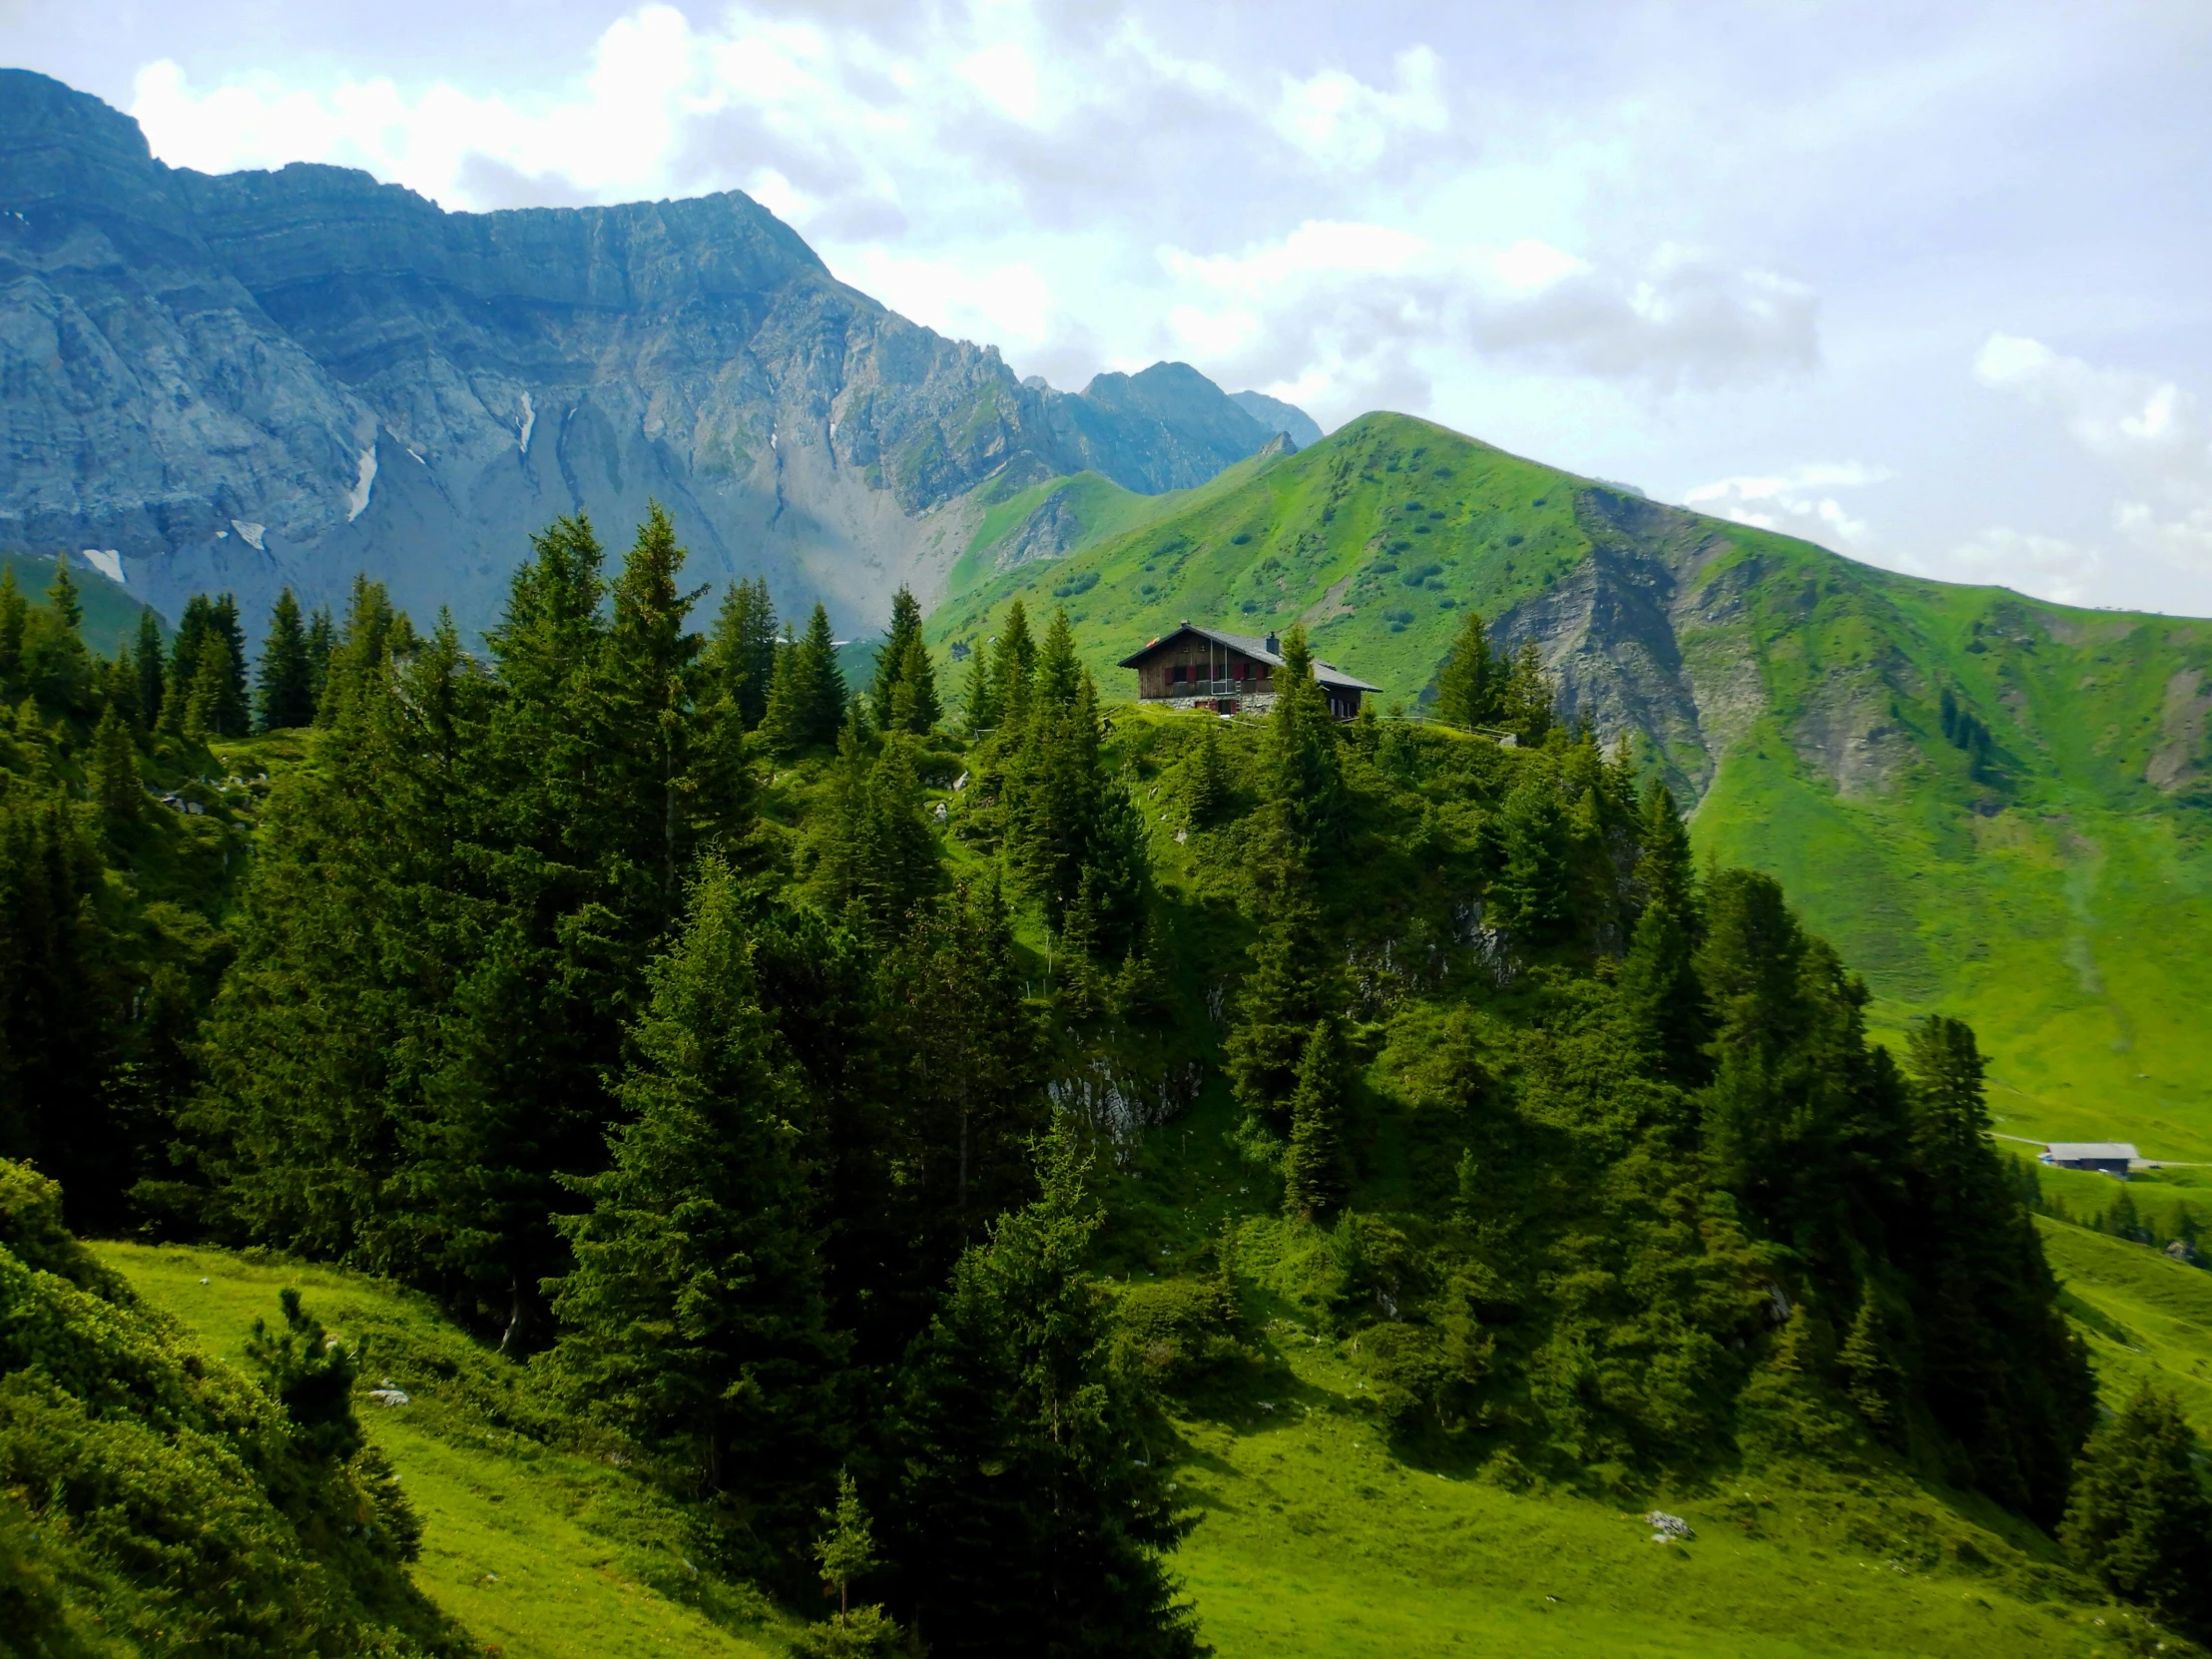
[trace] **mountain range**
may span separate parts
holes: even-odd
[[[556,515],[587,509],[614,535],[656,497],[670,509],[704,580],[763,572],[785,610],[824,598],[842,632],[878,627],[899,584],[931,599],[991,493],[1086,469],[1139,493],[1198,485],[1287,430],[1306,442],[1320,432],[1303,412],[1254,392],[1236,399],[1179,362],[1099,376],[1075,395],[1015,376],[994,348],[943,338],[838,281],[798,235],[742,193],[616,207],[457,214],[358,171],[307,165],[214,177],[157,162],[136,123],[96,99],[29,71],[0,71],[0,538],[13,552],[114,552],[131,591],[171,615],[193,591],[232,590],[257,623],[284,583],[310,602],[333,600],[363,570],[419,615],[448,606],[467,630],[491,623],[530,535]]]

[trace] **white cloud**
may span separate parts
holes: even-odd
[[[2130,567],[2150,561],[2197,577],[2212,574],[2212,450],[2197,397],[2170,378],[2097,366],[2024,336],[1992,334],[1973,360],[1978,381],[2056,415],[2078,444],[2119,476],[2131,493],[2112,502],[2111,521],[2114,541]],[[2104,556],[2049,537],[1987,531],[1976,547],[1997,549],[1988,557],[2022,559],[2068,570],[2068,597],[2087,597],[2106,562]]]
[[[1419,46],[1397,53],[1394,62],[1396,90],[1387,92],[1366,85],[1342,70],[1328,69],[1303,80],[1285,78],[1275,117],[1277,130],[1316,161],[1333,169],[1355,170],[1373,167],[1400,134],[1437,135],[1447,129],[1448,117],[1440,88],[1442,61],[1427,47]]]
[[[2007,527],[1989,527],[1949,552],[1949,562],[1968,580],[1991,583],[2060,603],[2081,604],[2092,603],[2107,563],[2102,550],[2054,536],[2023,532]]]
[[[1754,527],[1800,536],[1843,551],[1854,551],[1869,538],[1869,522],[1850,511],[1835,492],[1859,489],[1888,481],[1894,475],[1887,469],[1854,462],[1806,464],[1783,473],[1729,477],[1694,487],[1684,493],[1684,505]]]

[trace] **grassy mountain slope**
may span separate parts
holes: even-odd
[[[68,561],[83,613],[81,635],[90,651],[111,659],[123,642],[136,640],[140,614],[148,608],[122,587],[73,557]],[[0,569],[12,569],[18,587],[34,605],[43,606],[55,573],[52,559],[0,554]]]
[[[424,1526],[422,1553],[412,1570],[417,1588],[491,1650],[546,1659],[638,1659],[677,1654],[743,1659],[779,1650],[773,1617],[763,1601],[694,1572],[686,1563],[683,1515],[648,1482],[581,1451],[548,1443],[518,1394],[518,1368],[493,1356],[439,1318],[426,1301],[359,1275],[214,1250],[102,1243],[95,1252],[149,1302],[175,1317],[208,1356],[237,1365],[256,1318],[267,1317],[282,1287],[298,1287],[310,1312],[347,1341],[368,1339],[369,1367],[360,1390],[390,1380],[411,1396],[403,1408],[355,1402],[372,1442],[391,1460]]]
[[[1952,1515],[1916,1493],[1836,1480],[1665,1499],[1699,1530],[1689,1545],[1654,1545],[1636,1509],[1556,1493],[1524,1492],[1407,1465],[1389,1454],[1360,1402],[1358,1374],[1331,1355],[1303,1354],[1287,1325],[1272,1335],[1295,1380],[1223,1398],[1178,1423],[1186,1445],[1180,1475],[1205,1517],[1177,1558],[1212,1644],[1228,1659],[1466,1653],[1764,1656],[2016,1653],[2085,1656],[2097,1652],[2108,1607],[2069,1600],[2042,1571],[2047,1544],[1978,1503]],[[370,1342],[368,1385],[388,1379],[411,1394],[407,1407],[358,1406],[374,1441],[397,1469],[425,1528],[415,1584],[490,1649],[537,1656],[759,1655],[780,1652],[791,1626],[756,1599],[687,1569],[681,1514],[640,1479],[539,1438],[513,1395],[512,1368],[442,1322],[424,1301],[357,1275],[214,1250],[99,1244],[97,1254],[214,1357],[235,1361],[254,1320],[290,1284],[333,1332]]]
[[[1511,643],[1537,641],[1571,711],[1587,711],[1608,737],[1633,732],[1697,809],[1696,834],[1708,852],[1779,873],[1807,916],[1871,980],[1889,1025],[1937,1006],[1973,1020],[1994,1058],[1994,1103],[2008,1130],[2028,1135],[2128,1136],[2164,1157],[2212,1157],[2212,964],[2197,945],[2212,929],[2212,622],[2082,610],[1878,571],[1806,543],[1650,503],[1407,417],[1378,413],[1295,455],[1255,459],[1180,497],[1127,498],[1099,480],[1057,481],[999,504],[958,566],[930,634],[945,646],[983,639],[1017,594],[1034,610],[1064,603],[1108,696],[1128,694],[1117,659],[1184,617],[1254,633],[1305,622],[1321,655],[1416,707],[1470,605]]]

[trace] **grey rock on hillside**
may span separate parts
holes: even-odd
[[[1199,483],[1266,443],[1273,432],[1186,364],[1101,376],[1079,396],[1017,381],[994,348],[942,338],[837,281],[799,236],[742,193],[610,208],[456,214],[355,171],[315,166],[211,177],[159,164],[131,119],[42,75],[0,70],[0,544],[30,552],[118,550],[131,591],[172,614],[191,591],[231,588],[256,620],[284,582],[310,601],[337,601],[356,570],[383,579],[418,617],[448,605],[467,630],[493,621],[529,534],[558,514],[587,509],[618,549],[652,497],[670,507],[702,581],[762,571],[787,610],[824,597],[843,633],[874,627],[902,581],[930,600],[988,496],[1086,466],[1147,493]]]

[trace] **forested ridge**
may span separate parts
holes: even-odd
[[[717,1566],[805,1606],[831,1583],[839,1609],[801,1640],[813,1652],[1185,1654],[1201,1649],[1173,1553],[1198,1518],[1171,1481],[1176,1414],[1275,1374],[1271,1331],[1339,1348],[1400,1457],[1517,1486],[1550,1482],[1622,1498],[1740,1467],[1802,1465],[1970,1490],[2064,1538],[2085,1572],[2185,1629],[2202,1627],[2185,1540],[2202,1494],[2186,1426],[2153,1396],[2098,1430],[2092,1383],[2016,1181],[1990,1144],[1973,1032],[1940,1016],[1920,1024],[1902,1061],[1865,1034],[1866,989],[1761,873],[1696,865],[1676,803],[1633,753],[1556,722],[1533,656],[1498,662],[1473,615],[1439,676],[1439,724],[1331,720],[1294,631],[1272,714],[1232,721],[1103,707],[1067,620],[1013,613],[941,683],[906,595],[867,687],[844,684],[825,612],[780,629],[764,583],[698,592],[658,512],[616,563],[581,519],[541,534],[479,651],[444,617],[421,627],[361,581],[343,618],[305,618],[283,598],[250,680],[235,610],[216,598],[102,664],[76,642],[65,571],[44,608],[0,585],[0,675],[6,675],[4,1153],[62,1177],[71,1226],[260,1247],[375,1272],[426,1291],[693,1505]],[[6,1502],[101,1549],[79,1497],[6,1463]],[[272,1346],[271,1394],[304,1434],[314,1411]],[[1191,1146],[1197,1118],[1234,1124],[1224,1147]]]

